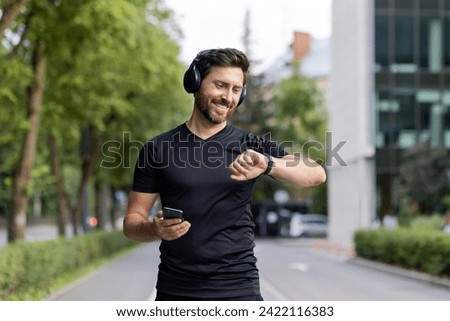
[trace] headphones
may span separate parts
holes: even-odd
[[[191,93],[196,93],[199,89],[201,85],[202,79],[200,72],[197,68],[197,63],[203,59],[211,50],[204,50],[199,52],[196,57],[191,64],[188,70],[185,72],[183,82],[186,92]],[[237,106],[241,104],[245,98],[247,89],[246,85],[244,83],[241,93]]]

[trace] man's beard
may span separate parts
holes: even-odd
[[[210,111],[208,107],[207,101],[206,97],[199,92],[196,93],[194,104],[195,106],[207,120],[214,124],[220,124],[228,120],[229,117],[231,116],[232,112],[227,111],[226,115],[220,118],[215,117]]]
[[[210,111],[206,108],[198,107],[200,111],[203,115],[206,118],[211,122],[215,124],[219,124],[223,122],[218,120],[210,113]]]

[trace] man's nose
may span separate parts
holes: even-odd
[[[233,99],[233,91],[231,89],[227,89],[223,91],[222,94],[221,98],[226,101],[229,102]]]

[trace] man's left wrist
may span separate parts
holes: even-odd
[[[266,169],[263,173],[263,175],[270,175],[270,171],[271,173],[273,166],[274,168],[274,162],[270,154],[264,154],[264,155],[267,159],[267,165]]]

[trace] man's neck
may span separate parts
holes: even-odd
[[[186,123],[186,125],[190,131],[198,137],[205,140],[211,137],[219,132],[224,129],[227,125],[226,121],[219,124],[215,124],[208,120],[204,116],[194,112],[191,117]]]

